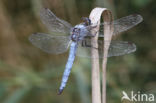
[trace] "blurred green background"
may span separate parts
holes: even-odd
[[[72,70],[67,86],[64,91],[62,95],[57,95],[57,93],[68,56],[68,52],[60,55],[55,55],[47,54],[43,52],[39,49],[33,46],[28,40],[29,35],[36,32],[43,32],[47,33],[49,32],[41,22],[39,16],[39,12],[41,7],[46,7],[50,9],[59,17],[69,22],[73,25],[77,24],[81,22],[81,17],[87,17],[92,9],[97,6],[102,7],[106,7],[112,11],[115,19],[132,14],[137,13],[143,16],[144,20],[141,24],[138,25],[134,28],[120,35],[117,39],[121,39],[126,41],[130,41],[134,42],[137,46],[137,52],[128,55],[117,57],[113,57],[108,59],[107,71],[107,103],[121,103],[122,92],[123,90],[129,93],[133,90],[134,91],[141,91],[141,93],[151,93],[156,94],[156,25],[156,0],[0,0],[0,103],[91,103],[91,59],[81,58],[77,57]]]

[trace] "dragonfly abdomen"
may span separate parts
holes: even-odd
[[[61,94],[63,91],[64,87],[65,87],[68,80],[68,78],[70,74],[73,63],[75,58],[77,46],[77,43],[76,42],[72,42],[70,47],[70,51],[67,63],[63,74],[61,85],[59,89],[59,93],[57,94]]]

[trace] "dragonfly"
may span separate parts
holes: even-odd
[[[83,22],[77,25],[73,26],[69,23],[57,17],[50,9],[46,8],[42,8],[40,12],[40,16],[41,20],[45,25],[51,33],[52,34],[40,33],[35,33],[29,36],[29,41],[35,46],[47,53],[56,54],[60,54],[65,52],[69,50],[67,49],[70,47],[68,60],[67,61],[63,75],[60,87],[58,93],[58,95],[62,93],[66,85],[69,76],[76,56],[84,57],[88,58],[92,58],[91,55],[91,49],[98,49],[100,57],[103,57],[103,47],[104,42],[103,39],[99,39],[104,37],[103,33],[99,33],[98,48],[92,46],[91,43],[91,38],[95,36],[98,31],[95,31],[95,34],[92,33],[91,33],[98,24],[92,24],[90,19],[86,17],[83,18]],[[126,31],[140,23],[143,19],[141,15],[137,14],[133,15],[135,14],[124,17],[123,17],[112,22],[114,30],[112,35],[115,36],[120,33]],[[128,54],[133,52],[136,51],[136,45],[133,43],[126,41],[111,41],[111,42],[108,53],[108,57],[117,56]],[[100,27],[104,25],[105,24],[104,22],[100,24]]]

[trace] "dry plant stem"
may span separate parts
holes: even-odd
[[[93,49],[91,50],[92,60],[92,103],[101,103],[101,97],[100,82],[100,78],[99,65],[99,61],[98,56],[99,58],[98,51],[97,49]],[[90,15],[90,19],[92,23],[99,23],[99,21],[95,16],[97,11],[94,9],[93,9]],[[91,44],[93,45],[91,46],[98,47],[98,43],[97,42],[98,38],[98,34],[97,32],[96,37],[92,38]],[[99,28],[94,28],[97,29]]]
[[[111,12],[107,10],[107,11],[104,12],[103,15],[104,22],[108,22],[104,25],[104,53],[103,57],[102,70],[102,103],[106,103],[106,73],[107,59],[108,52],[111,41],[113,30],[113,25],[111,24],[112,20],[112,16]]]
[[[93,49],[91,50],[92,60],[92,103],[101,103],[101,97],[100,82],[100,78],[99,61],[98,57],[99,59],[98,51],[97,49]],[[100,20],[102,13],[103,15],[105,11],[109,11],[105,8],[94,8],[91,12],[90,17],[89,17],[91,21],[93,24],[98,24],[96,23],[100,24]],[[93,47],[99,48],[98,47],[98,32],[94,38],[93,37],[91,43]],[[93,28],[99,30],[99,26],[95,27],[97,28]],[[104,101],[103,103],[105,103]]]

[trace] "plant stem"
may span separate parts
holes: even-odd
[[[106,68],[107,60],[104,60],[103,64],[101,65],[103,66],[102,69],[102,103],[106,103]],[[107,59],[106,57],[105,59]]]
[[[94,38],[92,38],[91,43],[93,47],[95,47],[96,48],[92,48],[91,52],[92,58],[92,103],[101,103],[101,98],[100,85],[100,81],[99,64],[99,60],[98,49],[94,49],[97,48],[98,48],[98,32]],[[102,95],[102,103],[106,103],[106,71],[107,57],[109,46],[111,41],[112,33],[112,25],[106,24],[108,25],[104,25],[104,54],[102,67],[103,79],[102,84],[103,82]],[[106,21],[110,23],[111,23],[112,19],[112,16],[110,11],[105,8],[94,8],[91,12],[89,17],[91,21],[93,24],[97,24],[97,27],[93,28],[97,31],[99,31],[99,27],[101,15],[103,16],[104,21]]]
[[[104,52],[103,56],[102,71],[102,103],[106,103],[106,72],[107,60],[109,47],[111,42],[112,34],[113,31],[111,21],[112,23],[112,17],[111,12],[107,10],[107,12],[106,10],[103,14],[105,15],[103,16],[104,22],[107,22],[106,24],[104,23],[104,50],[103,48]]]
[[[91,52],[92,60],[92,103],[101,103],[101,97],[100,82],[100,74],[99,65],[99,61],[98,57],[99,59],[98,49],[96,49],[92,48]],[[98,16],[95,14],[99,13],[97,9],[98,8],[96,8],[92,10],[90,14],[90,17],[89,17],[92,23],[96,23],[98,22],[99,24],[100,18],[100,14],[99,17],[95,17]],[[91,39],[91,42],[92,46],[98,48],[98,32],[95,37]],[[98,27],[94,28],[97,29],[98,29]]]
[[[101,92],[100,87],[100,78],[99,65],[99,61],[98,56],[99,58],[98,51],[97,49],[92,49],[91,54],[92,52],[92,58],[93,56],[92,61],[92,103],[101,103],[101,95],[100,90]],[[97,40],[98,39],[94,38],[93,37],[92,42],[95,47],[97,47]]]

